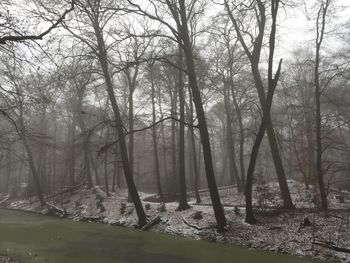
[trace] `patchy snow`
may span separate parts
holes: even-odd
[[[350,255],[337,252],[312,244],[313,241],[323,241],[341,247],[350,248],[350,225],[349,221],[350,203],[350,193],[343,193],[346,201],[342,203],[334,196],[340,193],[330,193],[329,198],[329,205],[331,209],[326,213],[314,210],[311,200],[313,189],[307,191],[303,185],[297,182],[288,180],[293,200],[297,207],[302,208],[294,211],[285,211],[281,209],[272,209],[271,205],[278,206],[282,204],[277,190],[278,184],[272,183],[258,190],[263,193],[256,194],[255,188],[254,203],[258,208],[255,214],[259,222],[255,225],[250,225],[245,222],[244,196],[237,193],[236,189],[232,188],[220,190],[220,195],[225,206],[225,210],[228,221],[227,231],[220,233],[215,229],[215,219],[210,202],[210,198],[207,192],[201,193],[202,204],[196,205],[193,197],[189,198],[190,209],[185,211],[176,211],[177,202],[165,203],[165,209],[160,209],[161,203],[143,202],[146,213],[151,219],[158,215],[161,216],[161,222],[150,229],[154,231],[184,236],[195,239],[200,239],[228,244],[237,245],[280,253],[285,253],[338,262],[350,262]],[[99,186],[91,189],[82,188],[74,192],[52,198],[47,198],[49,203],[65,210],[70,218],[76,220],[108,223],[106,224],[134,227],[137,223],[136,213],[132,203],[127,203],[127,190],[121,190],[108,196]],[[47,208],[42,208],[36,198],[30,200],[14,200],[3,202],[2,207],[45,213],[49,212]],[[140,193],[141,200],[152,196],[152,194]],[[302,225],[306,217],[311,222],[311,226]],[[203,218],[194,216],[198,211]],[[0,201],[5,200],[5,196],[0,197]]]

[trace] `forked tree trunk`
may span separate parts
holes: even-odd
[[[259,67],[260,59],[263,43],[263,39],[265,34],[266,18],[266,3],[260,0],[256,1],[260,19],[258,19],[258,34],[254,41],[253,51],[250,51],[246,43],[239,26],[231,11],[227,0],[225,0],[225,6],[228,12],[228,14],[235,28],[238,38],[244,49],[246,54],[250,60],[251,68],[263,113],[263,124],[266,128],[271,150],[271,151],[282,196],[284,207],[288,209],[295,209],[290,194],[279,150],[275,132],[274,130],[270,113],[271,104],[266,96],[266,92],[260,72]],[[276,88],[279,78],[282,61],[281,60],[277,71],[273,78],[273,65],[275,46],[275,40],[277,24],[277,17],[280,0],[271,0],[270,6],[271,10],[272,23],[269,40],[268,76],[268,92]]]

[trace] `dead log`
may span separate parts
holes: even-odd
[[[326,242],[314,241],[313,240],[312,244],[327,248],[328,248],[335,251],[340,252],[346,253],[350,253],[350,248],[339,247],[332,244]]]
[[[145,225],[142,227],[142,231],[143,230],[147,231],[148,230],[157,224],[161,222],[161,217],[159,216],[157,216],[155,217]]]

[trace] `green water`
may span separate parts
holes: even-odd
[[[227,246],[201,241],[196,241],[168,235],[142,231],[100,224],[74,222],[69,220],[47,217],[34,214],[4,210],[0,210],[0,254],[6,254],[15,255],[23,262],[92,263],[195,263],[281,263],[311,263],[316,261],[281,255]]]

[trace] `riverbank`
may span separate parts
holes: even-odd
[[[14,257],[23,263],[141,263],[214,263],[218,262],[223,263],[241,262],[250,263],[322,263],[308,259],[244,248],[236,246],[231,246],[203,241],[197,241],[183,237],[123,227],[117,227],[104,224],[93,224],[46,216],[30,213],[0,209],[0,252]]]
[[[193,199],[189,196],[191,208],[185,211],[176,211],[177,203],[173,202],[162,204],[144,201],[145,210],[150,220],[160,215],[161,221],[151,228],[151,231],[183,236],[194,239],[240,246],[278,253],[287,254],[329,261],[346,263],[350,262],[349,254],[338,252],[314,243],[319,242],[333,245],[337,247],[350,248],[349,211],[349,201],[339,204],[336,199],[329,199],[332,209],[327,213],[316,211],[305,205],[309,202],[301,197],[300,185],[293,182],[291,187],[294,201],[300,209],[291,212],[276,209],[264,208],[259,209],[256,214],[258,221],[257,225],[249,225],[244,222],[245,215],[243,198],[233,189],[224,189],[220,191],[225,208],[227,218],[229,223],[226,231],[222,233],[217,232],[215,228],[215,220],[212,209],[209,205],[209,197],[207,193],[202,193],[203,204],[199,205],[195,204]],[[99,187],[91,189],[84,188],[48,199],[49,203],[60,209],[64,209],[67,217],[77,221],[100,222],[114,225],[132,227],[136,226],[137,220],[133,205],[127,202],[127,191],[120,191],[109,196]],[[0,202],[2,207],[27,211],[32,211],[44,214],[53,213],[47,207],[42,208],[34,198],[33,200],[8,200],[4,202]],[[150,194],[140,193],[142,200],[150,199]],[[278,198],[270,202],[278,205]]]

